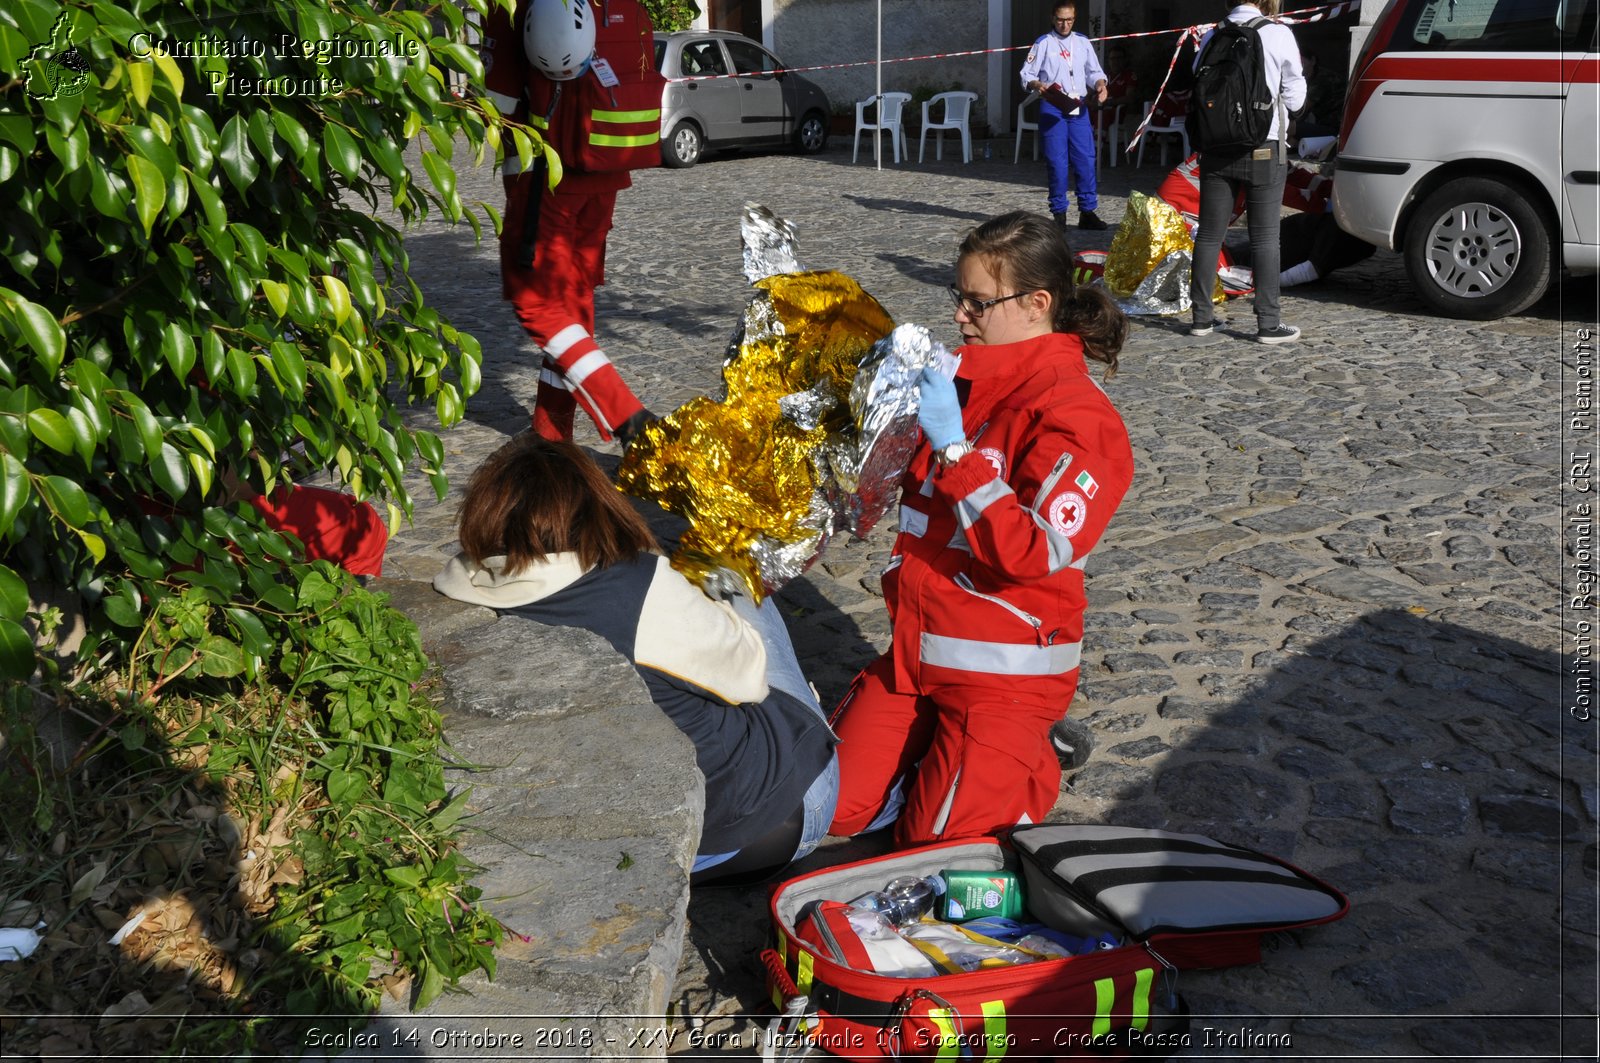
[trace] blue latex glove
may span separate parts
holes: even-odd
[[[930,367],[924,367],[918,381],[919,400],[918,417],[919,425],[935,450],[939,450],[965,439],[961,408],[953,380]]]

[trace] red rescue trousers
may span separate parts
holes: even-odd
[[[974,687],[944,687],[927,694],[899,693],[892,689],[893,662],[887,653],[859,674],[831,721],[839,739],[841,788],[831,834],[845,836],[863,832],[900,791],[905,802],[895,826],[895,842],[902,847],[950,839],[988,835],[1024,822],[1041,822],[1057,800],[1061,770],[1049,738],[1050,727],[1063,716],[1062,701],[1032,703],[1005,692]]]
[[[574,404],[581,403],[606,441],[612,438],[615,428],[644,407],[594,340],[594,289],[604,283],[605,242],[611,227],[617,190],[569,193],[545,189],[540,197],[533,265],[524,268],[518,261],[533,174],[506,178],[507,197],[501,244],[502,296],[511,302],[519,321],[544,354],[533,419],[534,430],[548,440],[571,440]]]

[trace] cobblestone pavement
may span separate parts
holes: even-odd
[[[1592,561],[1590,530],[1568,528],[1587,483],[1567,466],[1594,438],[1563,439],[1579,327],[1596,323],[1594,280],[1567,282],[1523,316],[1489,323],[1441,319],[1423,311],[1396,255],[1382,253],[1318,285],[1285,292],[1284,318],[1305,330],[1301,344],[1270,348],[1224,334],[1190,340],[1172,319],[1135,319],[1121,372],[1106,386],[1131,430],[1138,470],[1130,493],[1089,565],[1090,609],[1076,712],[1094,727],[1100,748],[1062,787],[1056,818],[1207,832],[1284,856],[1347,891],[1354,907],[1344,922],[1274,937],[1260,965],[1180,977],[1194,1014],[1193,1056],[1542,1058],[1595,1055],[1597,735],[1568,712],[1563,665],[1588,666],[1587,611],[1563,610],[1564,595]],[[922,322],[953,343],[944,287],[963,230],[1000,211],[1043,208],[1042,164],[984,160],[875,169],[838,145],[820,156],[724,155],[687,171],[644,171],[621,197],[599,312],[601,342],[648,405],[661,413],[717,387],[721,355],[744,303],[737,218],[745,201],[765,203],[797,225],[803,265],[850,272],[900,321]],[[484,389],[446,440],[455,488],[442,504],[419,482],[416,522],[394,540],[388,574],[426,579],[452,547],[454,506],[471,465],[527,421],[535,363],[499,293],[494,254],[463,228],[430,221],[407,239],[414,275],[439,310],[484,341]],[[750,1056],[764,996],[756,952],[764,940],[764,889],[697,892],[680,980],[676,1054]],[[829,704],[887,640],[887,624],[876,578],[891,541],[885,526],[863,541],[841,541],[780,597],[808,672]],[[1101,214],[1120,219],[1129,189],[1154,190],[1160,169],[1104,168]],[[870,840],[830,842],[806,867],[875,851]],[[462,174],[462,186],[499,207],[498,181],[483,169]],[[579,439],[614,466],[616,452],[581,422]],[[1110,234],[1073,234],[1076,247],[1108,246]],[[1253,327],[1247,305],[1223,313]]]

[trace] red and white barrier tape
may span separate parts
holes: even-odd
[[[1345,0],[1337,3],[1285,13],[1275,21],[1294,24],[1309,23],[1329,20],[1359,8],[1361,0]],[[954,58],[1022,51],[1032,47],[1032,43],[1018,46],[939,53],[882,59],[884,65],[939,59]],[[1178,49],[1192,33],[1196,38],[1214,24],[1121,34],[1090,38],[1096,44],[1179,33]],[[878,60],[865,60],[853,62],[782,68],[784,72],[805,73],[875,66]],[[667,79],[672,82],[687,82],[762,76],[768,72],[742,72],[731,74],[685,76]]]

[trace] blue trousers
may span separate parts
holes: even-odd
[[[767,653],[767,680],[769,686],[792,696],[825,719],[825,714],[809,684],[805,679],[782,618],[772,598],[768,596],[758,608],[747,596],[739,594],[731,602],[734,609],[761,634]],[[812,852],[826,835],[833,818],[840,788],[839,760],[836,754],[811,784],[804,796],[803,831],[799,846],[791,859],[798,860]],[[692,870],[701,871],[725,862],[738,854],[734,852],[696,855]]]
[[[1095,167],[1095,137],[1087,105],[1081,106],[1075,116],[1065,116],[1051,104],[1040,101],[1039,131],[1047,164],[1049,208],[1052,214],[1069,212],[1068,195],[1069,179],[1076,194],[1078,210],[1093,211],[1097,208],[1097,191]]]

